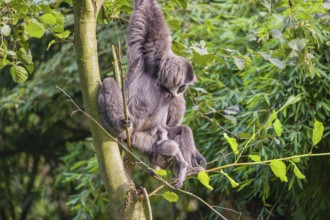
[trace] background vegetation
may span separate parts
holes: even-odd
[[[239,162],[275,159],[310,153],[330,152],[330,31],[329,2],[320,0],[306,1],[301,0],[269,1],[222,0],[198,1],[171,0],[162,2],[162,8],[173,33],[173,48],[175,52],[190,59],[194,66],[199,82],[185,94],[188,105],[185,121],[194,131],[196,144],[209,163],[208,169],[234,163],[239,158]],[[82,107],[81,95],[72,36],[73,24],[71,1],[29,1],[7,0],[0,3],[1,16],[0,21],[1,38],[0,55],[0,158],[0,219],[108,219],[107,206],[112,202],[107,199],[98,170],[98,166],[86,118],[82,114],[69,115],[74,110],[56,86],[61,87]],[[285,161],[285,177],[277,178],[267,164],[231,167],[223,170],[232,180],[219,172],[210,172],[212,191],[208,190],[195,178],[189,178],[183,188],[198,195],[231,219],[327,219],[330,208],[330,161],[328,157],[304,157],[299,159]],[[129,0],[107,2],[99,18],[98,36],[100,68],[103,76],[112,75],[112,64],[111,45],[120,40],[124,46],[127,22],[131,9]],[[171,204],[157,194],[150,198],[155,219],[217,219],[216,215],[195,199],[179,194],[179,201]],[[144,186],[150,193],[161,184],[136,166],[133,172],[133,178],[137,186]],[[315,119],[324,125],[323,139],[316,144],[312,139]],[[235,138],[242,156],[230,147],[229,138]],[[303,173],[297,176],[296,167]]]

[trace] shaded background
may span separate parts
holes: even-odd
[[[199,82],[186,93],[187,107],[185,121],[193,130],[197,147],[210,163],[209,168],[235,162],[235,158],[223,134],[227,133],[231,136],[236,137],[240,147],[244,146],[248,138],[266,122],[273,109],[277,110],[293,95],[300,95],[302,99],[277,115],[283,125],[283,134],[278,138],[273,129],[262,129],[248,147],[246,154],[257,154],[264,160],[308,153],[312,145],[311,138],[314,120],[321,121],[325,128],[322,141],[314,148],[313,152],[329,152],[330,144],[330,63],[330,34],[329,3],[325,1],[269,1],[219,0],[190,2],[185,10],[177,1],[162,1],[162,8],[173,34],[173,51],[191,60]],[[14,84],[8,66],[0,71],[0,219],[108,219],[107,207],[112,201],[108,201],[99,174],[87,119],[81,114],[69,115],[74,109],[56,86],[61,87],[82,107],[82,101],[73,44],[69,42],[58,43],[47,49],[48,43],[54,38],[49,32],[41,39],[30,39],[29,42],[36,69],[23,84]],[[209,191],[194,178],[187,179],[184,189],[193,192],[223,212],[230,219],[292,219],[327,219],[330,208],[330,161],[328,157],[302,158],[297,165],[307,178],[301,180],[294,176],[292,163],[286,162],[288,182],[281,182],[271,171],[268,166],[261,165],[231,168],[224,170],[241,185],[234,189],[224,176],[218,173],[210,174],[213,191]],[[114,15],[121,11],[117,18],[103,17],[98,29],[99,59],[103,76],[112,75],[111,47],[119,38],[124,46],[126,28],[130,9],[126,7],[120,7],[110,12]],[[155,219],[217,219],[215,214],[192,198],[180,195],[178,203],[169,203],[160,196],[150,197]],[[144,186],[150,192],[159,186],[158,182],[136,167],[133,173],[133,178],[137,186]],[[70,2],[57,5],[65,16],[65,28],[73,32],[73,20]],[[240,110],[238,114],[227,116],[223,110],[231,106],[238,106]],[[293,40],[300,40],[302,48],[296,48]],[[250,161],[246,156],[241,161]]]

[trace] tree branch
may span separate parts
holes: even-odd
[[[96,33],[96,26],[97,14],[101,7],[104,1],[100,0],[97,2],[94,0],[73,0],[74,18],[74,39],[77,58],[77,62],[85,111],[98,122],[101,122],[97,106],[97,97],[101,82],[100,78],[97,48]],[[117,143],[112,139],[101,129],[94,123],[90,123],[91,130],[102,179],[108,195],[111,201],[116,201],[111,203],[112,214],[114,219],[146,219],[143,210],[142,201],[138,200],[138,194],[134,184],[125,171],[124,166]]]

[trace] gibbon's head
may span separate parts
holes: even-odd
[[[165,58],[161,64],[160,69],[158,76],[158,81],[162,87],[164,87],[173,97],[177,97],[183,94],[187,87],[197,81],[191,64],[187,60],[182,57],[172,54]]]

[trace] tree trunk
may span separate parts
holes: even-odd
[[[140,194],[137,191],[131,179],[126,173],[117,143],[110,139],[111,138],[94,123],[90,121],[90,126],[93,138],[98,161],[102,179],[111,202],[111,212],[113,219],[145,219],[142,202],[139,198]],[[96,35],[96,26],[97,14],[101,5],[103,0],[96,1],[94,0],[73,0],[74,16],[74,39],[77,58],[78,69],[80,77],[83,100],[85,111],[100,123],[100,118],[98,114],[97,103],[97,96],[101,83],[99,70]]]

